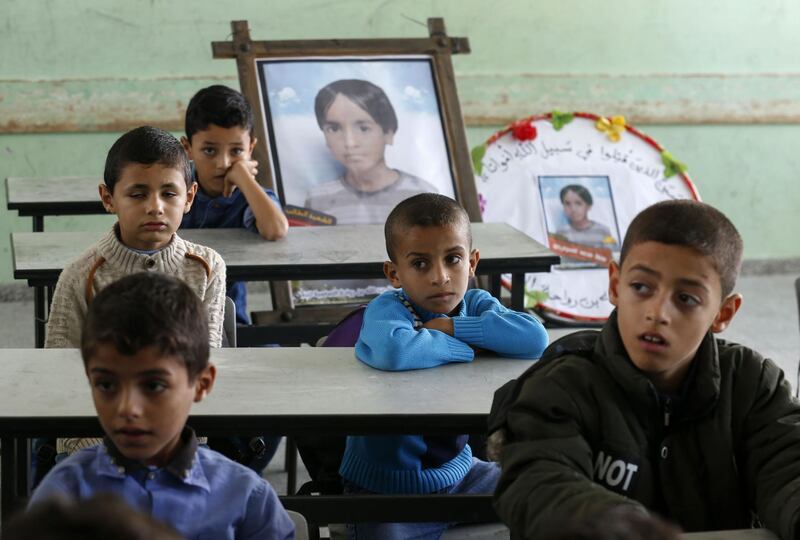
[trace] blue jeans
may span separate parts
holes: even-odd
[[[347,525],[348,539],[355,540],[438,540],[445,530],[457,524],[453,522],[426,522],[424,523],[359,523]],[[444,494],[493,494],[499,478],[500,469],[497,463],[481,461],[473,456],[471,469],[461,481],[438,492]],[[344,494],[371,494],[373,493],[345,480],[344,485]]]

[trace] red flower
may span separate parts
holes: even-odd
[[[512,126],[512,135],[514,139],[521,141],[534,140],[537,135],[536,127],[532,124],[530,120],[525,120],[514,123]]]

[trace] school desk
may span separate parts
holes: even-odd
[[[258,235],[243,229],[197,229],[180,231],[180,236],[188,240],[217,250],[226,262],[228,279],[247,281],[261,281],[315,279],[358,279],[383,277],[383,263],[387,259],[382,225],[341,225],[333,227],[293,227],[283,240],[266,242]],[[511,304],[514,309],[521,310],[524,304],[524,273],[545,272],[560,261],[559,257],[537,242],[509,225],[498,223],[473,223],[473,245],[481,250],[477,273],[493,275],[493,294],[499,295],[499,276],[505,273],[512,274]],[[106,233],[99,232],[38,232],[12,234],[12,251],[14,278],[27,280],[29,286],[41,288],[54,286],[63,267]],[[36,344],[39,348],[44,343],[44,327],[47,299],[42,295],[35,298]]]
[[[104,182],[102,178],[93,176],[58,176],[54,177],[6,177],[6,192],[7,206],[9,210],[17,210],[21,217],[32,216],[32,230],[36,232],[44,230],[44,216],[103,214],[104,209],[98,195],[98,185]]]
[[[203,402],[194,405],[189,423],[198,433],[209,436],[254,435],[266,432],[290,435],[307,434],[379,434],[404,433],[452,434],[484,432],[494,390],[522,373],[533,362],[480,355],[471,363],[453,364],[425,370],[386,372],[368,367],[355,358],[353,348],[296,347],[292,348],[262,348],[214,349],[211,356],[219,371],[213,390]],[[18,497],[28,493],[27,440],[32,437],[97,436],[101,434],[78,349],[0,349],[3,375],[0,379],[0,431],[2,499],[2,516],[7,516]],[[309,514],[320,523],[327,518],[362,518],[379,515],[398,517],[398,512],[418,510],[418,519],[434,520],[469,510],[466,516],[492,518],[489,496],[440,497],[434,505],[419,496],[401,497],[387,503],[387,498],[360,499],[354,506],[341,497],[286,497],[287,505]]]

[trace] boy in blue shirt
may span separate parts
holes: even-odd
[[[402,201],[390,214],[385,225],[386,247],[390,260],[384,263],[385,276],[397,290],[385,292],[370,302],[365,311],[363,324],[356,347],[356,356],[371,367],[387,370],[403,370],[435,367],[446,363],[472,361],[477,350],[486,350],[514,358],[538,358],[549,340],[543,326],[530,315],[507,309],[486,291],[478,289],[467,290],[469,279],[474,276],[480,252],[472,247],[469,218],[463,208],[454,200],[440,194],[424,193]],[[499,476],[498,465],[473,458],[466,435],[449,437],[428,437],[424,435],[348,437],[340,472],[347,492],[370,492],[388,494],[491,493]],[[451,523],[360,523],[350,526],[351,534],[359,538],[438,538]]]
[[[81,352],[99,421],[105,433],[104,444],[79,451],[58,464],[47,474],[32,496],[31,505],[58,493],[83,500],[99,493],[113,493],[122,497],[128,504],[177,529],[185,538],[246,539],[293,539],[294,527],[272,488],[252,471],[207,448],[199,447],[193,430],[185,425],[193,402],[200,402],[213,388],[217,368],[209,362],[208,326],[202,304],[188,286],[176,278],[155,272],[131,274],[104,288],[91,303],[81,338]]]
[[[181,143],[193,163],[192,174],[199,187],[192,207],[182,220],[181,228],[244,228],[258,233],[267,240],[277,240],[285,236],[288,229],[288,222],[281,209],[279,201],[272,191],[262,187],[256,180],[258,163],[250,157],[257,141],[253,134],[253,115],[250,105],[241,93],[221,85],[214,85],[201,90],[194,95],[187,108],[185,120],[186,136],[181,138]],[[227,286],[227,295],[235,302],[237,323],[248,325],[250,321],[247,310],[246,291],[244,282],[229,282]]]

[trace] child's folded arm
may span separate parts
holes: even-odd
[[[452,362],[470,362],[474,357],[474,352],[470,346],[455,338],[437,330],[414,329],[412,316],[404,306],[395,300],[385,297],[378,297],[370,303],[364,315],[364,321],[356,347],[356,355],[362,361],[375,368],[394,371],[428,368]]]
[[[529,314],[508,309],[501,305],[498,300],[485,291],[479,291],[470,295],[467,311],[476,315],[453,318],[455,337],[468,344],[506,356],[518,358],[539,358],[548,344],[548,335],[541,323]]]

